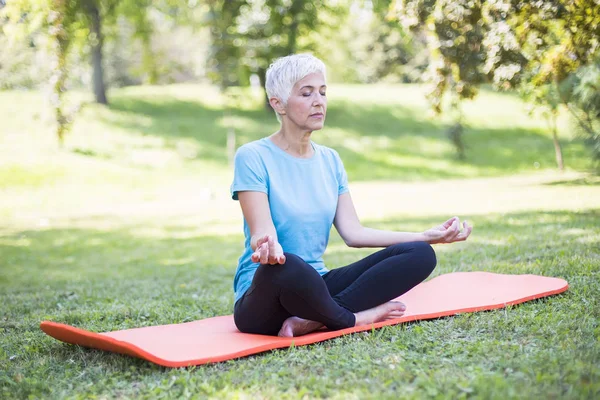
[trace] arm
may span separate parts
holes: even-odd
[[[278,242],[276,230],[273,223],[267,195],[265,193],[252,191],[239,191],[238,196],[244,217],[249,226],[251,237],[251,248],[255,251],[252,255],[252,261],[256,262],[274,264],[281,264],[285,263],[285,256],[281,247]]]
[[[346,244],[350,247],[386,247],[398,243],[418,241],[425,241],[425,235],[418,233],[386,231],[373,229],[362,226],[359,219],[349,192],[339,195],[337,208],[334,220],[334,224],[340,235]]]
[[[463,223],[464,229],[461,233],[459,219],[456,217],[450,219],[443,224],[421,233],[389,231],[373,229],[362,226],[359,219],[349,192],[346,192],[338,197],[338,204],[334,220],[334,224],[340,235],[346,244],[350,247],[386,247],[394,244],[418,241],[424,241],[431,244],[438,243],[449,243],[466,240],[473,228],[465,222]]]

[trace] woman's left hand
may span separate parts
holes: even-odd
[[[423,232],[427,242],[431,244],[446,243],[451,243],[461,241],[465,241],[469,236],[472,230],[472,226],[468,225],[467,222],[463,222],[463,227],[462,232],[459,217],[453,217],[442,224]]]

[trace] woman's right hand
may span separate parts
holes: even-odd
[[[281,246],[271,235],[266,235],[258,239],[255,251],[252,255],[251,258],[252,261],[257,263],[274,265],[275,264],[284,264],[286,260],[283,250]]]

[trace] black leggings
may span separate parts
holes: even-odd
[[[235,324],[241,332],[276,335],[287,318],[294,316],[320,322],[328,328],[335,330],[354,326],[355,321],[354,313],[372,308],[389,301],[407,292],[426,279],[436,266],[435,253],[429,244],[424,242],[411,242],[390,246],[350,265],[332,270],[322,276],[309,264],[294,254],[286,253],[286,262],[282,265],[261,264],[257,269],[249,289],[235,304],[234,311]]]
[[[251,286],[236,303],[234,309],[234,320],[239,330],[246,333],[277,335],[284,321],[291,316],[320,322],[330,329],[335,330],[355,326],[355,313],[372,308],[389,301],[405,293],[428,277],[436,266],[436,256],[431,246],[425,242],[412,242],[392,245],[350,265],[332,270],[322,276],[310,265],[294,254],[286,253],[286,262],[282,265],[261,264],[256,271]]]

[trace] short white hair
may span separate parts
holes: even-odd
[[[266,80],[265,87],[268,98],[276,97],[285,105],[286,105],[292,89],[297,82],[312,73],[320,72],[326,78],[326,68],[324,63],[319,59],[308,53],[290,55],[276,59],[269,67],[266,73]],[[281,122],[281,116],[276,112],[277,119]]]

